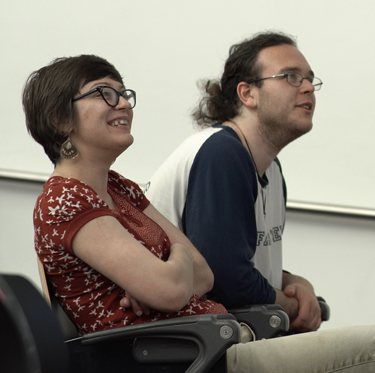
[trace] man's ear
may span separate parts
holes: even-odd
[[[242,104],[250,108],[255,108],[256,106],[256,89],[257,87],[252,84],[250,84],[246,82],[240,82],[237,86],[237,94]]]

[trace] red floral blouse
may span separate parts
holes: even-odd
[[[125,294],[125,290],[78,258],[72,250],[72,240],[81,227],[91,220],[104,215],[114,216],[132,235],[161,260],[167,260],[170,250],[170,241],[165,232],[142,212],[150,204],[138,185],[115,172],[109,171],[108,191],[118,206],[118,210],[110,209],[106,203],[100,199],[93,189],[84,183],[72,178],[51,177],[44,186],[42,194],[38,197],[34,211],[35,249],[39,258],[43,263],[47,274],[55,289],[55,294],[67,314],[74,323],[81,334],[132,324],[191,315],[213,313],[226,313],[225,308],[220,304],[193,296],[188,303],[180,312],[167,314],[154,310],[148,315],[137,316],[131,309],[122,309],[119,305],[119,301]]]

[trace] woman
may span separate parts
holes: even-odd
[[[194,314],[227,312],[220,304],[200,298],[213,287],[213,275],[206,262],[186,237],[153,208],[136,184],[109,169],[116,158],[132,144],[131,128],[136,97],[135,92],[124,87],[120,74],[109,62],[96,56],[83,55],[77,57],[61,58],[33,73],[29,78],[23,91],[23,102],[27,127],[34,139],[42,145],[55,168],[37,201],[34,212],[35,249],[56,289],[56,295],[66,312],[82,334],[126,325]],[[304,371],[356,371],[360,363],[363,372],[374,368],[374,327],[332,332],[322,332],[233,346],[228,351],[228,371],[256,371],[301,372],[301,365]],[[334,360],[327,351],[340,344]]]
[[[29,78],[24,93],[24,104],[28,129],[35,139],[43,145],[47,154],[56,167],[37,202],[34,216],[36,249],[56,290],[56,295],[69,316],[75,323],[82,334],[102,329],[176,316],[181,309],[183,315],[194,313],[216,313],[225,312],[224,308],[212,302],[198,300],[213,286],[213,275],[204,259],[188,240],[170,223],[150,205],[136,184],[109,170],[115,159],[133,143],[131,128],[136,97],[135,92],[124,87],[121,77],[115,68],[103,59],[95,56],[82,56],[55,60],[51,65],[41,69]],[[119,307],[119,300],[125,295],[124,291],[128,292],[143,305],[146,312],[133,300],[136,313],[131,308],[123,309]],[[43,100],[49,103],[43,108]]]

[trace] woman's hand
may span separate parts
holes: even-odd
[[[143,314],[148,315],[150,314],[150,310],[148,307],[141,303],[136,300],[132,295],[127,292],[126,293],[125,297],[120,300],[120,306],[124,308],[132,308],[133,312],[139,317],[143,315]]]

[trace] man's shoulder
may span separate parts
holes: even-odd
[[[151,178],[151,181],[171,175],[176,175],[176,172],[181,173],[188,173],[195,158],[197,153],[201,150],[202,146],[206,144],[207,140],[223,129],[219,127],[209,127],[190,136],[177,147],[157,170]]]
[[[156,171],[152,176],[146,186],[144,192],[153,205],[175,225],[181,228],[181,218],[186,196],[191,169],[197,154],[203,146],[212,136],[221,131],[222,127],[209,127],[192,135],[183,142],[166,160]]]
[[[201,130],[195,133],[182,142],[180,146],[173,152],[170,158],[174,157],[179,154],[185,155],[190,153],[195,155],[199,151],[202,146],[206,144],[209,140],[215,139],[220,132],[220,135],[224,127],[220,126],[212,126],[214,127],[209,127]]]
[[[252,165],[251,159],[246,148],[242,144],[238,136],[232,128],[220,126],[221,131],[216,132],[203,143],[196,155],[194,166],[213,166],[217,165],[219,167],[239,167],[244,166],[247,168],[248,164]]]

